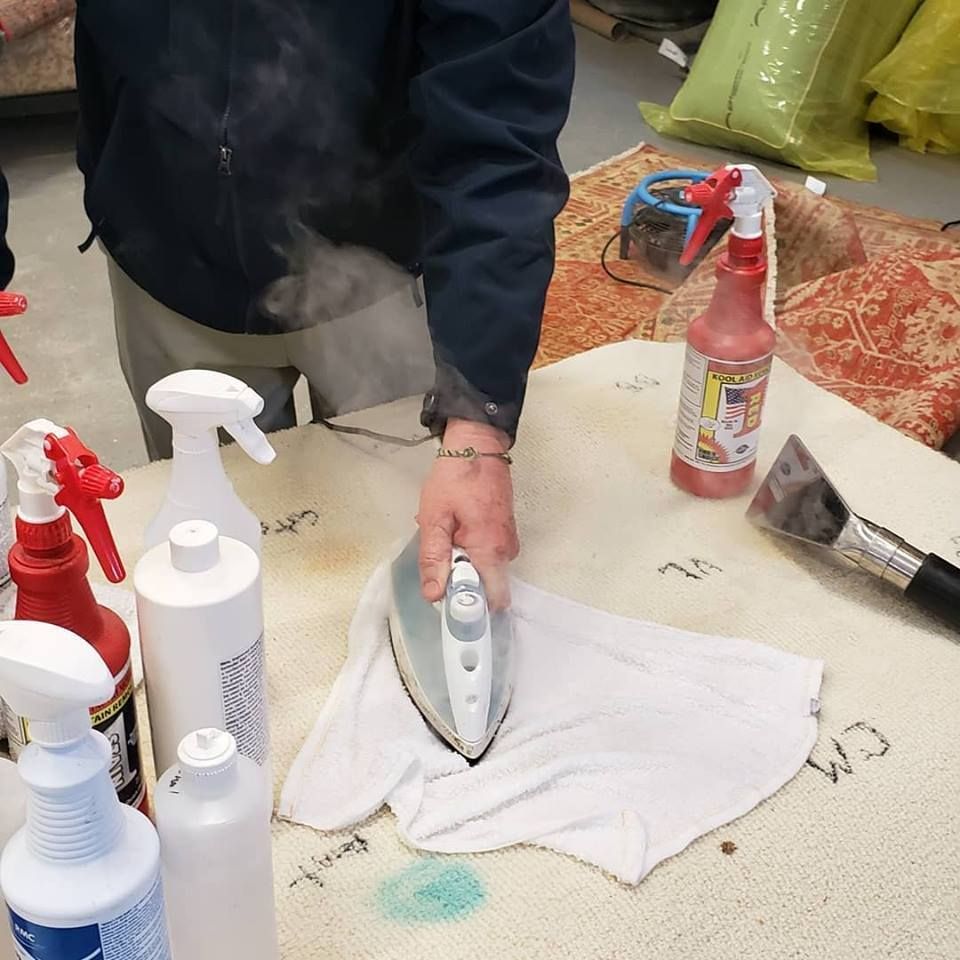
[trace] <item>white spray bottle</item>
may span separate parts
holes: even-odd
[[[25,791],[14,763],[0,757],[0,854],[9,840],[22,826],[25,820]],[[8,928],[6,919],[7,915],[6,905],[0,896],[0,910],[3,916],[0,925],[0,960],[17,960],[12,935]]]
[[[75,960],[116,957],[126,960],[169,960],[170,956],[160,875],[159,839],[150,821],[135,809],[121,805],[110,778],[111,748],[104,736],[90,729],[89,708],[110,698],[115,683],[103,660],[87,642],[64,628],[40,622],[12,621],[0,625],[0,689],[14,711],[29,719],[31,742],[20,757],[18,769],[27,790],[27,825],[8,842],[0,862],[0,887],[8,905],[14,942],[21,960]]]
[[[4,459],[0,456],[0,591],[10,583],[10,575],[8,559],[9,552],[14,540],[13,524],[9,509],[8,498],[7,476]]]
[[[248,455],[258,463],[269,464],[275,457],[275,451],[252,419],[263,411],[264,401],[255,391],[240,380],[225,374],[204,370],[185,370],[163,378],[147,391],[146,402],[150,409],[169,422],[172,428],[173,456],[171,480],[164,503],[147,528],[144,544],[147,549],[166,542],[170,531],[177,523],[190,520],[205,520],[213,523],[221,534],[245,543],[260,553],[261,523],[238,497],[223,468],[217,433],[218,426],[224,428]]]
[[[275,913],[271,834],[272,796],[264,772],[250,759],[239,754],[233,736],[217,729],[201,729],[186,736],[178,746],[178,762],[159,777],[155,798],[157,827],[161,840],[161,856],[172,947],[177,960],[277,960],[279,955]]]

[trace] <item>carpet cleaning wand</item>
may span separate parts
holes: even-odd
[[[866,572],[902,591],[906,598],[960,630],[960,569],[942,558],[913,546],[901,536],[855,513],[799,437],[793,435],[787,441],[756,494],[746,515],[757,526],[837,553]]]
[[[685,187],[684,200],[703,209],[679,263],[690,264],[720,218],[733,217],[726,250],[717,263],[717,283],[707,310],[690,324],[670,477],[679,488],[701,497],[722,498],[740,494],[750,485],[755,468],[762,412],[775,343],[775,333],[764,317],[763,298],[767,274],[762,225],[764,208],[775,197],[775,190],[757,168],[743,163],[718,168],[704,181]]]

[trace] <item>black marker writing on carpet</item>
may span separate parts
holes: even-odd
[[[304,526],[314,527],[318,525],[321,516],[314,510],[309,509],[291,513],[284,518],[270,522],[261,522],[261,531],[263,536],[288,533],[297,534],[301,531],[297,528]]]
[[[357,833],[349,840],[321,856],[310,856],[308,864],[299,864],[297,868],[301,873],[289,884],[291,890],[306,881],[319,888],[324,886],[323,873],[331,869],[344,858],[369,852],[369,841]]]
[[[693,572],[686,566],[676,562],[670,562],[658,568],[659,574],[664,575],[671,571],[683,575],[686,579],[702,580],[716,573],[724,573],[722,568],[701,558],[690,558],[686,562],[698,572]]]
[[[640,392],[650,387],[655,387],[660,385],[659,381],[641,374],[637,374],[632,381],[617,381],[615,385],[618,389],[635,392]]]
[[[859,768],[861,762],[885,756],[892,746],[888,738],[874,727],[864,721],[857,721],[844,729],[838,737],[830,737],[834,752],[833,756],[823,764],[809,757],[806,764],[824,775],[834,784],[838,783],[841,773],[851,775]]]

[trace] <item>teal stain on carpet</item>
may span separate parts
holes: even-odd
[[[431,858],[419,861],[381,884],[377,894],[377,901],[383,915],[389,920],[409,924],[446,922],[460,920],[470,915],[485,902],[486,894],[483,884],[476,872],[466,864]]]

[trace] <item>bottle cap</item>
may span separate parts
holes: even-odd
[[[235,765],[238,753],[235,739],[232,735],[216,728],[204,728],[191,733],[182,739],[178,748],[178,757],[183,773],[201,777],[213,776],[223,772]]]
[[[176,570],[189,573],[197,573],[212,569],[219,562],[220,556],[218,529],[214,524],[203,520],[191,520],[176,524],[170,531],[169,538],[171,563]]]

